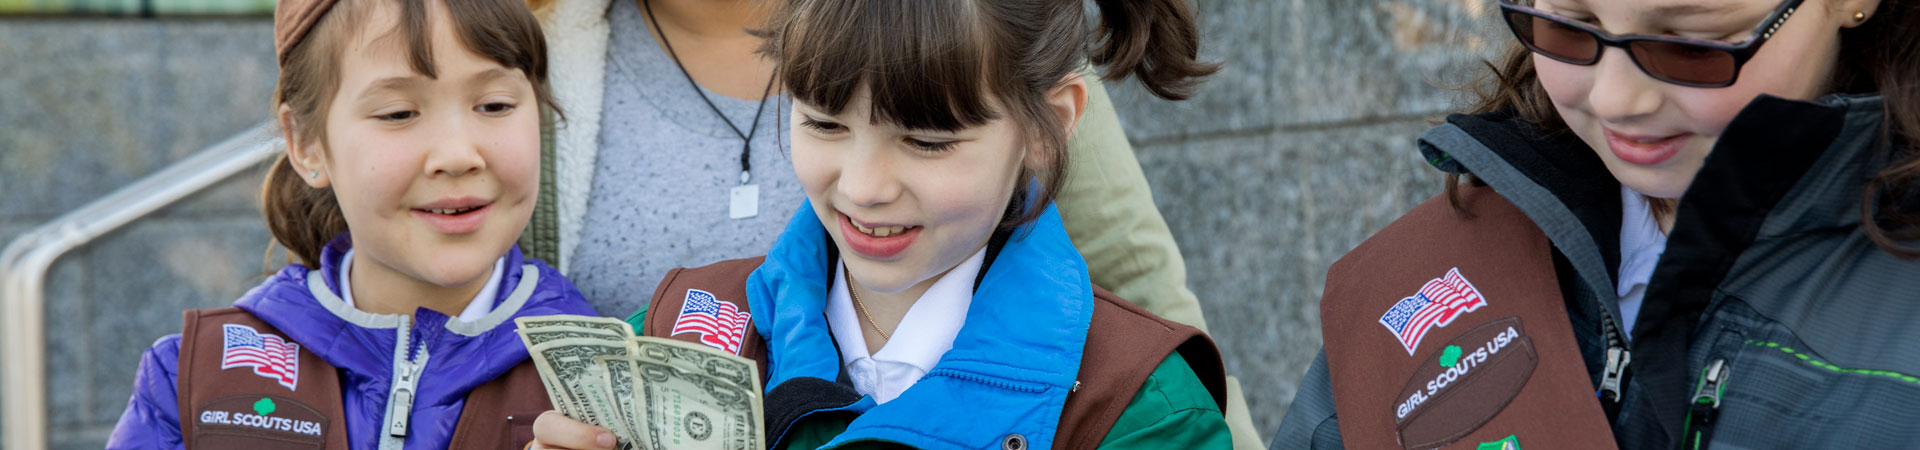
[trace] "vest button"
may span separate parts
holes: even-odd
[[[1001,450],[1027,450],[1027,440],[1023,435],[1016,433],[1007,435],[1003,440]]]

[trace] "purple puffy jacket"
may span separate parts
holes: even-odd
[[[508,252],[493,312],[474,322],[461,322],[423,307],[414,316],[378,315],[355,310],[339,298],[338,265],[350,245],[344,237],[325,247],[319,271],[292,264],[243,296],[235,305],[277,328],[288,338],[340,370],[348,442],[353,449],[403,448],[408,449],[446,449],[469,391],[502,375],[530,358],[515,330],[514,317],[560,314],[596,315],[577,289],[554,269],[537,260],[524,259],[517,246]],[[142,357],[132,398],[109,439],[108,449],[183,449],[176,385],[180,335],[162,337]],[[427,354],[404,443],[381,432],[396,365],[413,361],[395,359],[404,353]],[[401,332],[408,334],[412,352],[397,352],[395,347]]]

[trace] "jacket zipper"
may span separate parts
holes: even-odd
[[[1601,375],[1597,396],[1603,401],[1602,405],[1610,421],[1617,415],[1620,404],[1623,400],[1624,379],[1631,361],[1631,353],[1628,348],[1625,333],[1621,331],[1620,322],[1614,316],[1610,307],[1603,302],[1598,308],[1603,316],[1603,332],[1608,343],[1605,366]]]
[[[1730,370],[1724,358],[1714,359],[1702,373],[1701,379],[1692,398],[1682,436],[1681,449],[1697,450],[1706,448],[1711,440],[1718,408]]]
[[[411,317],[402,316],[396,331],[397,335],[393,378],[387,402],[385,434],[381,440],[380,449],[385,450],[397,450],[402,448],[410,427],[410,418],[420,377],[424,371],[429,355],[425,345],[421,345],[417,357],[411,354]]]

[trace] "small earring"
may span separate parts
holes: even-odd
[[[314,170],[310,172],[309,178],[316,178],[319,174],[318,170]]]
[[[1867,15],[1862,11],[1858,11],[1853,15],[1853,19],[1856,24],[1862,23],[1867,20]]]

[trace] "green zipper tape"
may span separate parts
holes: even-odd
[[[1845,368],[1825,362],[1789,347],[1773,342],[1746,340],[1746,344],[1758,347],[1778,350],[1814,366],[1835,372],[1845,374],[1885,377],[1920,386],[1920,377],[1893,371]]]

